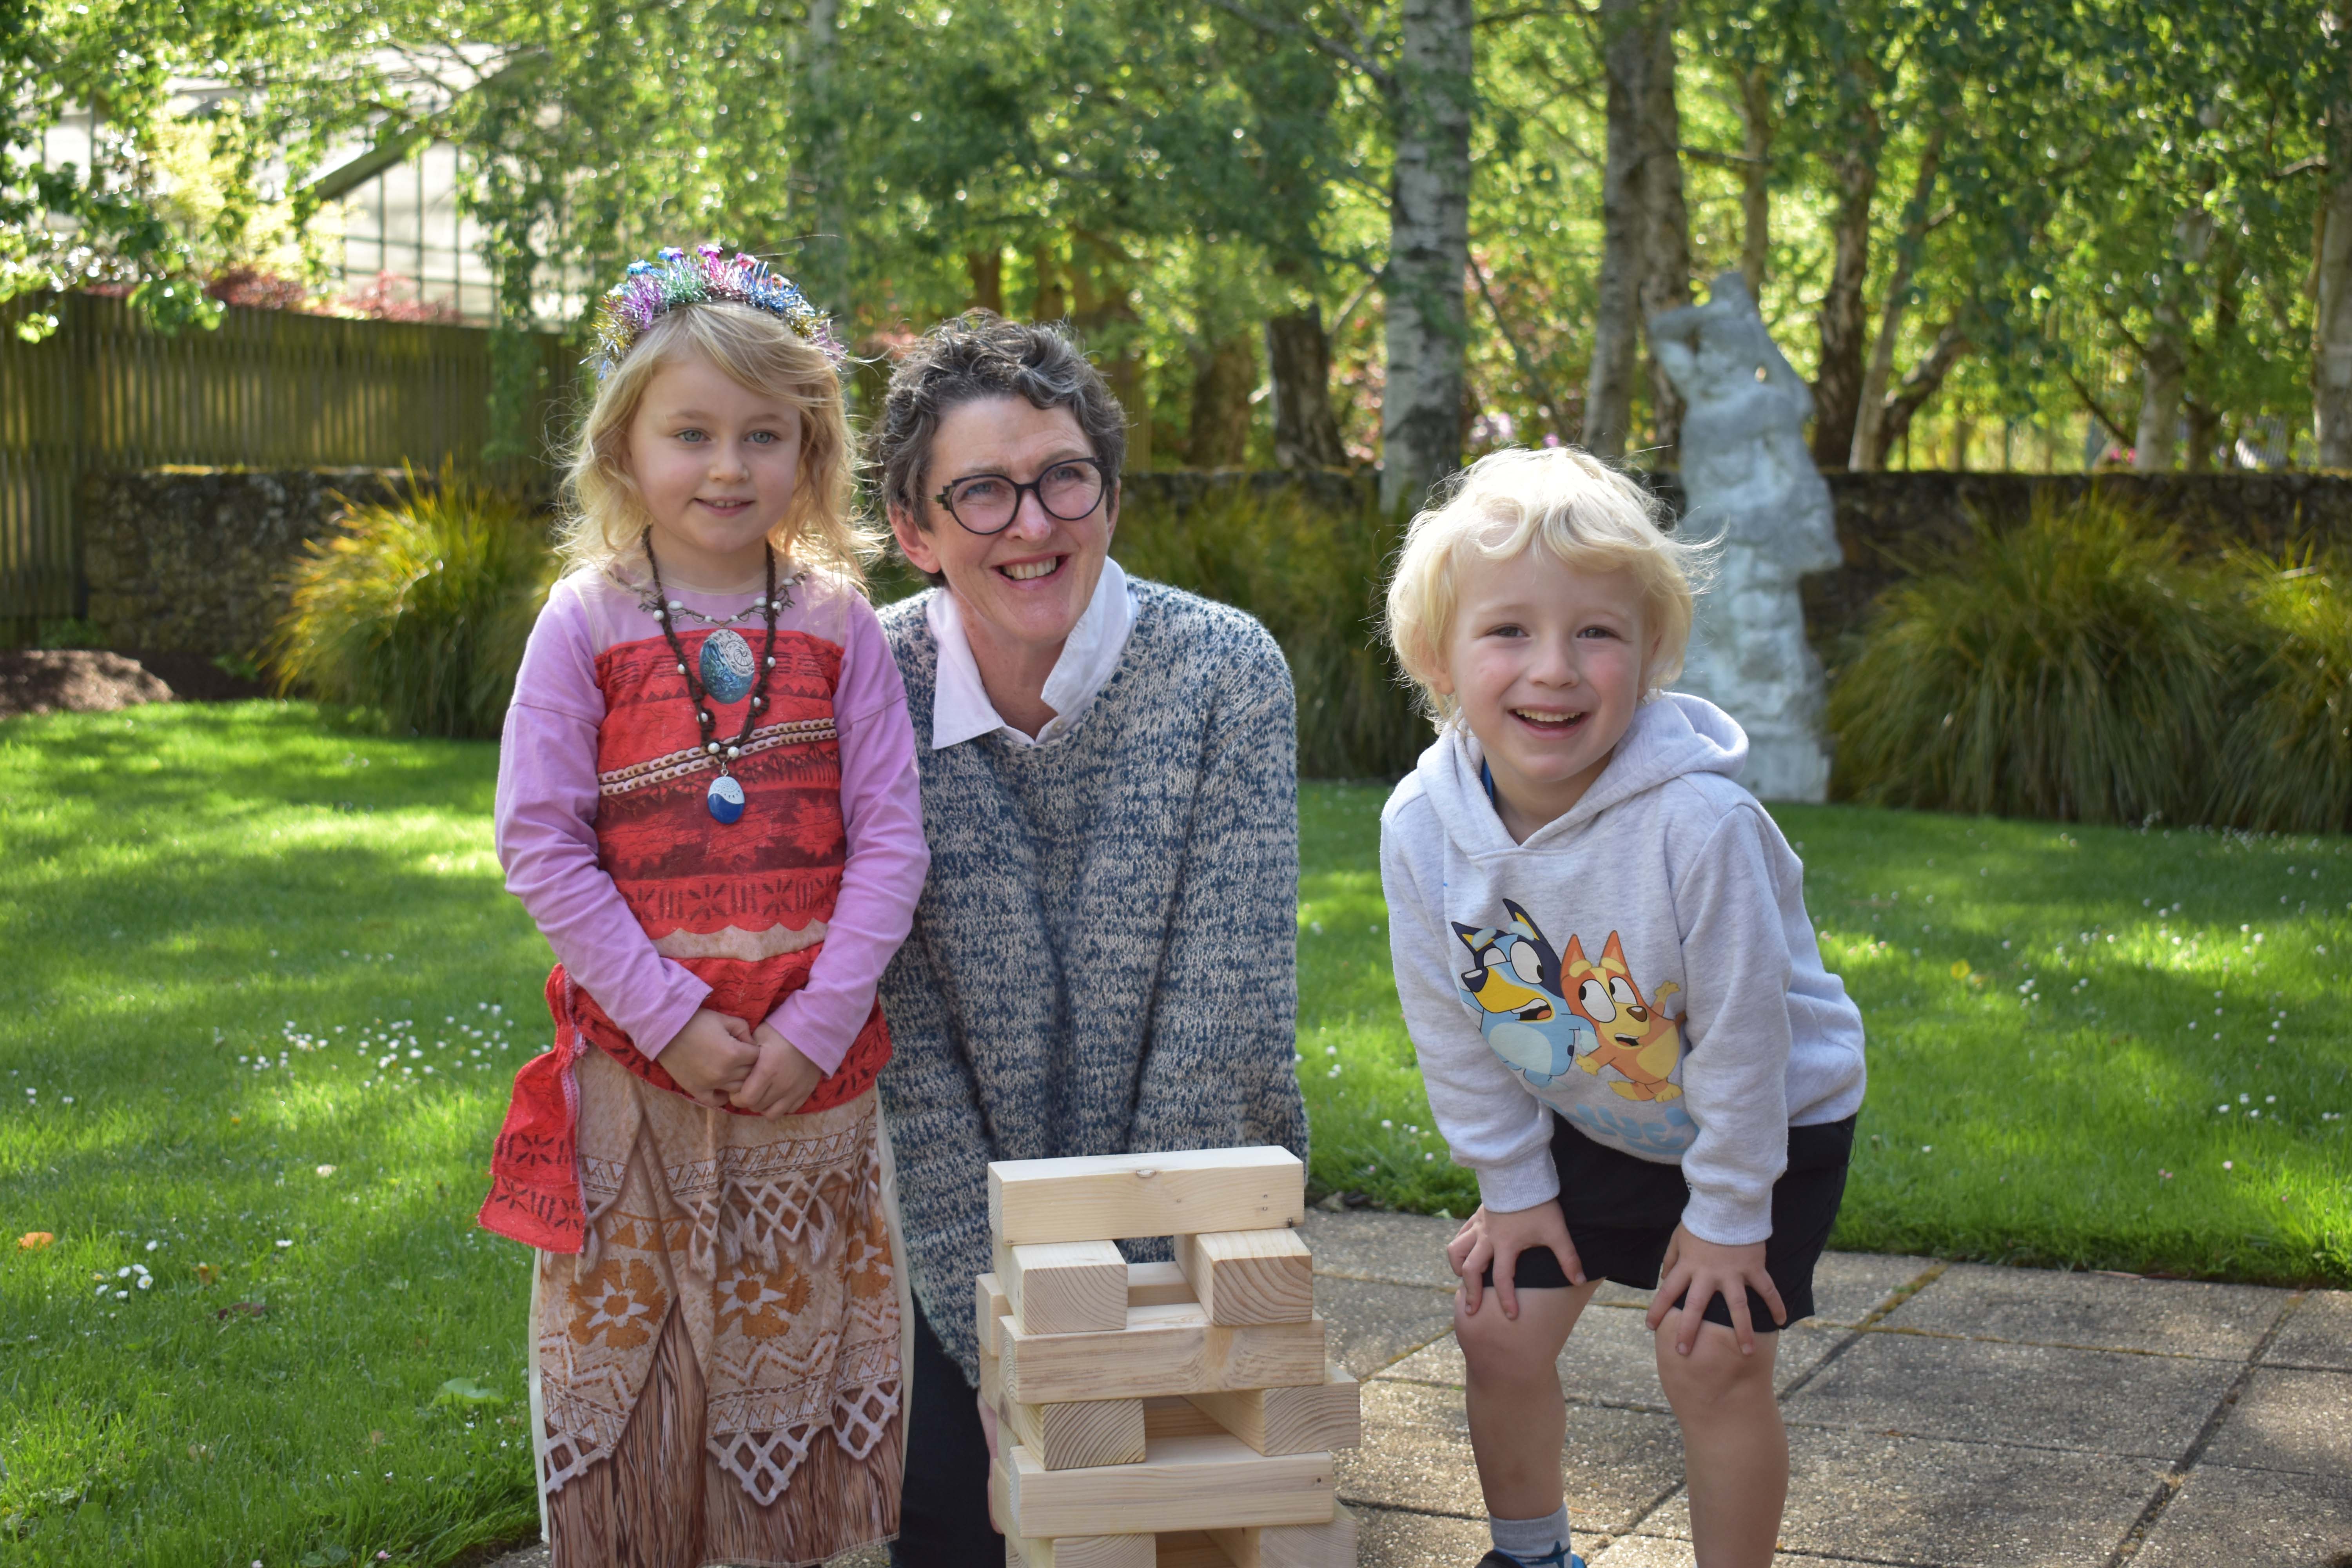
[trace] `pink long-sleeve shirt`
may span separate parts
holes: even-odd
[[[522,901],[567,972],[648,1057],[656,1057],[704,1003],[710,987],[656,947],[599,863],[597,737],[605,709],[595,664],[609,647],[662,635],[646,591],[584,568],[557,583],[530,637],[504,729],[495,808],[496,844],[509,889]],[[846,853],[839,894],[808,982],[763,1021],[830,1075],[869,1017],[881,972],[908,933],[928,869],[915,752],[903,683],[871,607],[846,582],[812,571],[792,590],[777,627],[828,640],[843,651],[835,698]],[[721,617],[741,612],[758,594],[709,595],[670,585],[667,597],[693,612]],[[764,624],[755,616],[736,625],[757,649]]]

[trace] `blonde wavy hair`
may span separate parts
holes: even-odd
[[[665,365],[695,354],[703,357],[740,385],[793,406],[801,416],[799,467],[792,501],[769,537],[779,556],[832,571],[863,590],[866,563],[878,557],[882,537],[853,512],[855,459],[838,374],[824,353],[774,316],[739,303],[716,301],[677,306],[654,321],[600,385],[569,455],[556,546],[567,568],[599,567],[636,556],[650,517],[626,460],[627,434],[654,375]]]
[[[1538,450],[1508,448],[1482,457],[1412,521],[1388,586],[1383,628],[1402,670],[1419,689],[1423,710],[1441,731],[1455,718],[1459,703],[1433,688],[1455,620],[1460,565],[1472,554],[1491,561],[1509,560],[1532,546],[1580,572],[1630,571],[1643,592],[1644,625],[1654,636],[1642,672],[1644,694],[1660,691],[1681,674],[1691,630],[1696,595],[1709,576],[1715,542],[1681,541],[1666,531],[1667,513],[1662,503],[1633,480],[1580,447],[1563,447]]]

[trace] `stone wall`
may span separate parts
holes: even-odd
[[[2179,529],[2189,549],[2204,554],[2241,544],[2273,553],[2307,542],[2352,549],[2352,476],[2306,473],[2242,473],[2163,476],[1976,474],[1914,471],[1828,474],[1844,561],[1839,568],[1803,580],[1809,635],[1826,658],[1838,641],[1861,628],[1877,595],[1926,562],[1967,543],[1973,514],[1997,527],[2027,519],[2036,503],[2063,505],[2078,500],[2095,484],[2102,493],[2144,508],[2153,518]]]
[[[90,619],[111,647],[248,657],[266,644],[289,600],[289,573],[309,542],[331,534],[349,503],[385,500],[401,493],[402,472],[366,468],[260,471],[196,468],[98,472],[85,478],[79,496]]]
[[[264,644],[286,603],[288,574],[306,542],[331,531],[347,499],[374,501],[397,494],[403,477],[394,469],[257,470],[169,468],[89,475],[80,491],[90,613],[110,647],[247,656]],[[2039,495],[2062,503],[2079,498],[2094,481],[2087,477],[1895,472],[1828,475],[1844,564],[1802,581],[1810,638],[1825,658],[1863,624],[1874,596],[1922,559],[1965,542],[1972,511],[2000,522],[2027,517]],[[2095,482],[2180,529],[2193,549],[2209,552],[2241,543],[2274,551],[2308,539],[2352,548],[2352,476],[2292,473],[2102,477]],[[1225,474],[1164,471],[1129,476],[1131,500],[1178,524],[1192,506],[1231,487],[1305,489],[1339,520],[1366,516],[1371,476],[1334,472]],[[1672,506],[1682,501],[1674,475],[1652,481]]]

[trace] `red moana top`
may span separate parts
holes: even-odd
[[[698,1006],[774,1026],[828,1073],[803,1109],[819,1111],[863,1094],[889,1057],[888,1035],[873,990],[908,927],[926,868],[912,740],[902,685],[869,606],[847,587],[814,575],[799,584],[779,623],[763,718],[730,770],[747,797],[740,820],[722,826],[705,805],[717,763],[706,754],[685,680],[637,590],[597,574],[577,573],[559,584],[532,634],[504,733],[499,794],[499,843],[509,882],[546,933],[559,959],[547,985],[555,1047],[523,1067],[493,1157],[491,1190],[478,1218],[487,1228],[550,1251],[578,1252],[585,1228],[576,1163],[576,1056],[593,1045],[656,1088],[677,1090],[657,1054]],[[741,609],[754,595],[711,595],[671,590],[686,607],[718,616]],[[740,732],[749,699],[712,706],[722,738]],[[714,630],[681,616],[679,638],[690,662]],[[764,631],[755,616],[737,626],[757,656]]]

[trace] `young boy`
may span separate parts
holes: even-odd
[[[1684,1431],[1694,1544],[1702,1568],[1761,1568],[1771,1560],[1787,1485],[1787,1445],[1774,1398],[1775,1328],[1811,1313],[1811,1273],[1836,1215],[1864,1079],[1862,1019],[1837,977],[1825,972],[1801,899],[1801,866],[1765,810],[1735,782],[1747,745],[1736,722],[1706,702],[1661,689],[1679,673],[1693,616],[1690,575],[1704,550],[1664,535],[1647,494],[1585,453],[1497,452],[1475,463],[1444,505],[1413,520],[1388,597],[1388,629],[1401,664],[1422,689],[1440,734],[1383,811],[1382,863],[1397,984],[1436,1121],[1456,1162],[1477,1172],[1483,1203],[1447,1249],[1460,1285],[1454,1324],[1467,1368],[1467,1414],[1495,1546],[1479,1568],[1573,1563],[1559,1461],[1566,1414],[1554,1361],[1601,1279],[1657,1290],[1648,1313],[1662,1384]]]

